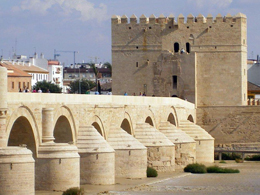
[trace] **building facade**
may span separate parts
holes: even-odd
[[[135,15],[131,16],[130,21],[125,15],[121,17],[117,16],[112,16],[112,53],[113,75],[113,94],[122,94],[126,91],[129,94],[144,92],[148,95],[163,96],[170,96],[175,95],[194,103],[198,106],[217,106],[232,105],[234,106],[247,104],[247,21],[245,15],[240,13],[233,17],[229,14],[223,17],[219,14],[214,18],[210,14],[206,18],[201,14],[195,17],[190,14],[185,20],[184,15],[179,15],[176,22],[173,14],[168,17],[161,15],[157,18],[153,15],[148,18],[143,15],[139,18],[139,24]]]
[[[60,63],[59,61],[55,60],[48,60],[48,65],[49,77],[49,81],[50,81],[55,84],[59,86],[61,88],[63,88],[63,67]]]

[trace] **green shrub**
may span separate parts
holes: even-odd
[[[241,159],[241,155],[236,153],[222,153],[222,160],[230,160]]]
[[[239,170],[237,169],[226,168],[222,168],[217,166],[209,166],[211,167],[207,167],[207,172],[210,173],[239,173]]]
[[[84,194],[83,190],[77,187],[73,187],[71,188],[70,188],[65,191],[64,191],[62,195],[84,195]]]
[[[158,175],[157,171],[153,168],[151,167],[147,167],[147,177],[157,177]]]
[[[218,163],[227,163],[223,160],[222,160]]]
[[[260,161],[260,155],[253,155],[253,156],[245,158],[245,160],[250,161]]]
[[[191,164],[187,165],[184,169],[184,172],[199,173],[207,173],[207,171],[206,166],[202,164],[194,163],[195,164]]]
[[[234,162],[239,163],[243,163],[243,160],[238,158],[234,160],[236,161]]]

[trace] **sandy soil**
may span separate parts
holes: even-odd
[[[236,174],[195,174],[185,173],[181,171],[177,171],[173,173],[167,173],[161,174],[156,178],[135,179],[135,180],[128,179],[124,179],[116,178],[116,185],[87,185],[81,186],[84,188],[85,194],[110,194],[108,195],[117,194],[139,195],[172,194],[191,195],[222,194],[235,195],[246,194],[250,195],[255,194],[260,194],[260,162],[252,162],[236,163],[233,161],[225,164],[214,163],[220,166],[225,167],[235,168],[240,170],[240,173]],[[36,195],[45,195],[50,194],[54,195],[63,194],[56,192],[57,193],[50,192],[36,192]]]

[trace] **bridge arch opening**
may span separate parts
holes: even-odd
[[[97,122],[92,123],[92,127],[93,125],[94,127],[98,132],[101,136],[103,136],[101,128]]]
[[[194,120],[192,116],[193,115],[189,115],[187,119],[191,122],[195,123],[194,122]]]
[[[171,113],[170,113],[167,120],[168,121],[172,124],[176,126],[176,123],[174,115]]]
[[[36,159],[36,145],[35,138],[32,127],[30,123],[26,117],[22,116],[18,118],[17,118],[13,124],[12,128],[11,129],[8,141],[8,146],[18,146],[24,144],[26,144],[26,147],[30,150],[31,150],[33,154],[33,158]]]
[[[148,116],[145,121],[145,123],[147,123],[151,125],[152,126],[154,126],[153,122],[150,116]]]
[[[70,124],[68,120],[65,116],[60,116],[57,121],[55,125],[54,132],[54,136],[56,144],[57,143],[66,143],[71,142],[73,141],[72,130]]]
[[[124,119],[121,124],[121,128],[127,132],[128,134],[132,135],[132,132],[130,124],[128,120],[126,119]]]

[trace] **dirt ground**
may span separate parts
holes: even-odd
[[[160,173],[157,178],[133,179],[124,179],[116,178],[116,185],[85,185],[81,186],[84,190],[85,194],[110,194],[108,195],[117,194],[137,195],[174,194],[188,195],[190,194],[194,195],[219,194],[237,195],[244,194],[251,195],[256,194],[260,194],[260,162],[252,162],[236,163],[233,161],[226,161],[226,164],[217,162],[214,164],[224,167],[235,168],[240,170],[240,173],[232,174],[195,174],[185,173],[181,170],[171,173]],[[61,195],[61,192],[36,192],[36,195]]]

